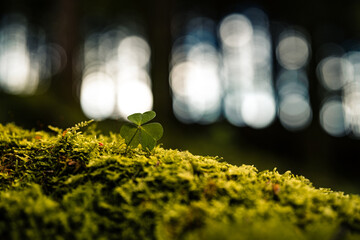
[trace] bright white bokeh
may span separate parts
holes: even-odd
[[[147,42],[144,38],[137,35],[129,34],[128,30],[119,27],[103,33],[93,33],[85,41],[83,53],[83,65],[82,69],[83,75],[83,81],[81,89],[81,105],[84,112],[88,117],[97,119],[114,118],[116,119],[121,118],[126,119],[128,115],[138,112],[143,112],[151,110],[153,106],[153,97],[151,89],[151,80],[149,76],[149,62],[151,53],[150,48]],[[96,82],[99,88],[103,90],[107,89],[109,96],[104,98],[101,93],[95,90],[94,83],[90,87],[86,77],[88,74],[103,75],[105,80]],[[91,99],[104,99],[101,105],[96,103],[89,100]],[[87,98],[82,97],[85,91]],[[99,105],[103,106],[102,110],[99,109]],[[105,85],[100,87],[101,83]]]
[[[221,40],[225,46],[232,48],[237,48],[242,46],[248,43],[252,39],[253,35],[253,30],[252,25],[248,18],[244,15],[240,14],[231,14],[223,19],[220,25],[219,31]]]
[[[238,49],[235,51],[228,49],[223,49],[223,71],[225,76],[223,80],[226,88],[231,90],[235,89],[240,90],[245,90],[252,89],[254,84],[254,78],[256,73],[254,64],[253,59],[253,48],[251,45],[244,48]]]
[[[189,49],[189,50],[187,54],[187,59],[191,60],[192,62],[203,63],[209,63],[209,65],[214,64],[218,65],[219,63],[219,54],[216,48],[212,45],[208,43],[199,43],[194,45]]]
[[[12,48],[14,49],[8,49],[8,51],[0,55],[0,74],[1,84],[4,90],[10,93],[16,94],[20,94],[24,92],[28,84],[28,80],[30,72],[30,59],[28,53],[22,49]]]
[[[215,103],[219,101],[221,96],[221,89],[216,66],[212,64],[204,64],[187,61],[179,64],[174,67],[170,75],[170,84],[174,92],[177,96],[187,100],[190,105],[193,105],[193,108],[203,111],[207,108],[211,108]]]
[[[170,75],[170,85],[177,100],[178,101],[182,101],[187,107],[188,111],[195,112],[202,116],[206,116],[210,113],[217,114],[220,108],[222,91],[219,78],[217,66],[211,63],[201,62],[194,62],[188,61],[175,65]],[[206,119],[197,118],[196,122],[201,122],[206,121]],[[180,104],[178,102],[174,111],[179,111]],[[190,115],[192,116],[198,115],[194,113]],[[180,114],[176,113],[178,117]]]
[[[231,14],[225,17],[219,24],[217,29],[220,42],[220,52],[213,33],[213,21],[205,18],[194,18],[185,28],[185,34],[176,39],[173,46],[171,60],[170,85],[173,96],[173,110],[175,115],[180,121],[188,123],[210,123],[214,121],[223,113],[230,123],[237,126],[249,126],[255,128],[263,128],[272,123],[276,115],[276,105],[272,83],[272,59],[271,38],[269,33],[267,16],[259,9],[254,8],[247,11],[243,14]],[[255,22],[250,22],[249,17]]]
[[[153,105],[153,97],[152,92],[149,86],[145,83],[141,81],[134,80],[132,81],[124,81],[117,85],[117,109],[121,116],[128,116],[134,113],[138,113],[138,112],[142,113],[151,110]]]
[[[7,93],[14,94],[32,94],[37,90],[40,74],[40,68],[37,55],[31,53],[27,46],[28,31],[24,22],[23,24],[17,23],[13,23],[0,29],[0,85]]]
[[[280,39],[276,48],[276,54],[278,61],[283,68],[290,70],[296,70],[301,68],[305,66],[309,60],[310,54],[310,46],[308,41],[302,33],[292,30],[286,30],[280,35]]]
[[[312,122],[312,110],[310,105],[309,88],[309,83],[307,75],[307,65],[310,59],[311,51],[309,42],[306,36],[301,32],[292,28],[286,28],[280,33],[276,48],[276,57],[280,67],[276,80],[276,87],[278,98],[278,115],[280,122],[283,126],[285,128],[292,131],[296,131],[304,129]]]
[[[276,104],[273,95],[268,92],[256,91],[246,94],[244,97],[241,108],[241,112],[243,117],[244,122],[249,126],[257,129],[264,128],[270,125],[273,121],[276,115]]]
[[[105,73],[99,72],[94,72],[84,77],[81,88],[80,99],[81,106],[84,113],[87,117],[92,119],[101,120],[109,117],[114,111],[115,104],[116,100],[116,95],[114,83],[110,76]]]
[[[268,29],[268,25],[267,16],[259,9],[254,8],[246,10],[244,14],[232,14],[224,18],[220,24],[219,31],[223,56],[223,79],[225,92],[224,101],[224,113],[227,120],[232,124],[236,126],[247,126],[258,129],[267,127],[273,122],[276,116],[276,101],[273,93],[272,78],[272,57],[271,38]]]
[[[189,21],[186,27],[189,31],[183,36],[176,40],[173,46],[170,67],[171,65],[169,80],[173,101],[173,111],[176,118],[185,123],[193,123],[208,124],[217,120],[221,112],[221,103],[223,92],[223,87],[221,84],[220,71],[221,57],[216,47],[211,40],[215,37],[211,31],[213,30],[213,21],[206,18],[198,17]]]
[[[328,90],[333,91],[340,90],[344,85],[346,83],[350,81],[354,74],[353,66],[346,58],[331,56],[326,58],[322,59],[317,68],[318,75],[321,82]]]
[[[0,88],[9,94],[22,95],[31,95],[46,90],[50,84],[49,79],[55,74],[62,70],[66,64],[67,59],[66,54],[63,48],[57,44],[47,42],[45,33],[40,29],[30,25],[22,15],[14,14],[4,16],[0,23]]]
[[[309,125],[312,119],[312,111],[308,99],[304,96],[297,94],[288,94],[280,101],[279,110],[279,116],[281,124],[288,130],[299,130],[303,129]]]
[[[324,130],[329,134],[333,136],[343,136],[348,134],[353,137],[360,138],[360,85],[359,81],[360,77],[360,52],[356,50],[352,50],[344,53],[343,49],[336,45],[331,45],[328,49],[328,55],[320,61],[317,67],[317,72],[319,80],[326,90],[329,95],[330,93],[333,97],[326,100],[322,106],[320,112],[320,123]]]
[[[117,50],[118,52],[118,62],[124,65],[128,64],[129,65],[133,65],[137,66],[141,68],[146,68],[148,64],[150,59],[150,55],[151,51],[149,46],[147,42],[142,38],[138,36],[128,36],[121,40]]]
[[[270,36],[268,32],[261,28],[255,28],[254,30],[253,41],[254,45],[253,54],[253,58],[254,64],[262,66],[269,64],[271,65],[272,58],[271,57],[272,48],[271,45]]]
[[[344,115],[344,111],[342,101],[339,99],[333,98],[335,99],[330,99],[326,100],[324,104],[322,106],[320,112],[320,123],[323,129],[329,134],[333,136],[339,137],[345,135],[347,131],[345,123]]]

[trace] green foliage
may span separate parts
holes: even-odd
[[[51,127],[56,133],[39,132],[24,130],[12,124],[0,125],[0,239],[171,239],[234,239],[238,240],[265,239],[293,239],[297,240],[312,239],[360,239],[360,196],[313,187],[310,181],[301,176],[295,176],[289,171],[282,174],[275,170],[259,172],[255,167],[246,165],[236,166],[220,161],[218,157],[196,156],[186,151],[169,150],[156,146],[150,153],[140,148],[135,148],[125,154],[126,147],[125,140],[118,134],[112,133],[107,136],[97,133],[91,125],[82,133],[78,131],[89,122],[65,130]],[[137,122],[141,125],[146,120],[138,118]]]
[[[120,131],[120,135],[124,138],[127,145],[132,147],[136,147],[140,144],[144,149],[152,150],[156,145],[156,142],[162,137],[163,133],[163,129],[160,123],[147,123],[156,117],[156,113],[153,111],[149,111],[142,114],[140,113],[136,113],[128,116],[128,120],[133,123],[125,123],[122,127]]]

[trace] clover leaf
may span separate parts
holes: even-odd
[[[147,123],[156,117],[156,113],[153,111],[149,111],[142,113],[137,113],[130,115],[127,119],[132,123],[125,123],[122,127],[120,131],[120,135],[124,138],[126,145],[132,147],[136,147],[140,144],[144,149],[152,150],[156,146],[156,142],[162,137],[163,133],[163,126],[159,123]]]

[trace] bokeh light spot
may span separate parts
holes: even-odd
[[[340,99],[330,99],[325,102],[321,108],[320,113],[320,122],[323,129],[329,134],[337,137],[344,136],[346,133],[345,121],[344,116],[344,112],[342,103]]]
[[[243,99],[244,98],[241,92],[230,92],[226,94],[224,101],[224,113],[226,118],[231,124],[240,127],[246,126],[243,118],[241,109],[242,105]]]
[[[296,70],[304,66],[308,62],[310,54],[310,49],[309,44],[305,37],[301,33],[291,30],[287,30],[281,34],[279,42],[277,46],[276,51],[277,58],[279,62],[285,69],[292,70]]]
[[[141,67],[141,68],[145,68],[149,62],[150,56],[150,48],[147,42],[142,38],[138,36],[128,36],[123,39],[120,43],[118,47],[118,52],[119,62],[126,61],[127,61],[127,64],[131,65],[135,65]]]
[[[345,114],[345,123],[346,125],[354,136],[359,137],[360,137],[360,83],[358,82],[353,81],[345,86],[343,92],[343,106]]]
[[[231,47],[233,48],[240,47],[248,43],[251,39],[253,34],[253,30],[252,25],[248,18],[244,15],[240,14],[232,14],[223,19],[220,25],[220,30],[219,30],[222,41],[227,47]]]
[[[186,24],[184,26],[185,35],[176,39],[173,46],[171,60],[171,68],[169,80],[172,93],[173,103],[173,110],[177,119],[185,123],[192,123],[209,124],[217,120],[221,112],[221,102],[223,91],[221,84],[220,71],[219,65],[221,60],[220,55],[215,45],[215,38],[214,31],[215,25],[211,19],[200,17],[195,17]]]
[[[241,110],[244,121],[248,126],[255,128],[262,128],[266,127],[271,124],[274,119],[276,115],[276,106],[275,101],[271,93],[264,92],[254,92],[246,95],[244,97]]]
[[[95,72],[86,76],[83,80],[81,90],[80,101],[82,109],[86,116],[97,120],[101,120],[108,117],[113,113],[115,104],[115,89],[113,80],[109,76],[104,73],[99,72]]]
[[[132,81],[126,81],[118,85],[117,90],[117,102],[118,110],[121,116],[127,116],[133,113],[139,112],[142,113],[151,110],[153,105],[153,98],[151,90],[147,84],[143,82],[134,80]]]
[[[280,121],[284,127],[290,130],[299,130],[303,129],[311,122],[312,116],[312,111],[310,107],[309,102],[303,96],[296,94],[292,94],[286,96],[281,100],[279,108],[279,115]]]
[[[59,72],[66,63],[66,54],[60,46],[46,42],[46,37],[42,30],[31,26],[23,16],[14,14],[5,16],[2,20],[0,26],[0,87],[9,94],[22,95],[31,95],[36,93],[40,89],[45,90],[49,84],[48,79],[53,75]]]
[[[149,69],[149,62],[151,53],[150,48],[146,40],[142,37],[137,35],[129,34],[129,30],[121,27],[117,27],[108,31],[99,33],[94,33],[88,36],[84,45],[82,73],[83,71],[83,82],[89,73],[95,73],[107,75],[107,82],[111,81],[112,90],[108,93],[114,97],[103,103],[104,109],[97,118],[114,118],[116,119],[121,118],[126,119],[128,115],[138,112],[143,112],[151,110],[153,105],[153,97],[151,89],[151,80],[148,73]],[[89,116],[89,108],[92,107],[85,104],[92,104],[88,101],[82,103],[82,107],[85,113]],[[88,95],[93,94],[93,99],[98,99],[97,92],[88,90]],[[104,88],[111,86],[104,81]]]
[[[353,75],[353,68],[350,62],[340,57],[331,56],[324,59],[319,63],[317,71],[319,76],[319,78],[324,86],[331,91],[340,90],[346,82],[348,82],[350,77]]]

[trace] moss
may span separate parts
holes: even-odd
[[[301,176],[295,176],[289,171],[282,174],[275,170],[259,172],[255,167],[247,165],[235,166],[227,163],[216,157],[196,156],[186,151],[164,149],[158,146],[150,152],[144,151],[140,148],[130,149],[125,153],[126,146],[119,134],[103,135],[95,131],[94,125],[89,126],[84,133],[79,131],[89,123],[82,123],[66,130],[51,127],[53,132],[40,132],[24,130],[12,124],[0,125],[0,239],[180,239],[360,239],[360,197],[313,187],[309,180]]]

